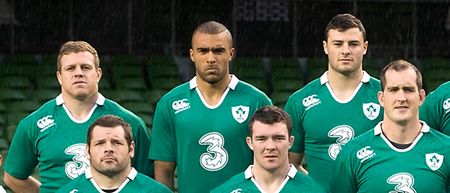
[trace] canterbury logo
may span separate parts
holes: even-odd
[[[447,114],[450,110],[450,98],[446,99],[443,103],[443,108],[446,112]]]
[[[190,108],[190,104],[189,104],[187,99],[181,99],[183,100],[178,100],[173,102],[172,104],[172,108],[175,110],[175,114],[176,113],[186,110]]]
[[[49,116],[46,116],[42,118],[37,121],[37,126],[41,129],[40,132],[42,132],[49,128],[50,127],[55,125],[55,121],[53,120],[51,115],[47,115]]]
[[[370,149],[371,147],[369,146],[367,146],[361,149],[357,152],[357,158],[361,160],[360,161],[361,163],[374,156],[375,155],[374,151]]]
[[[316,105],[320,104],[320,99],[316,98],[317,96],[318,95],[315,94],[311,95],[303,99],[302,102],[303,106],[307,108],[306,109],[307,111],[310,107],[311,108]]]

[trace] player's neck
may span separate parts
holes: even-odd
[[[342,100],[346,100],[351,97],[354,93],[356,89],[361,82],[363,75],[363,71],[355,71],[354,73],[346,74],[339,73],[335,71],[331,70],[327,73],[328,82],[335,96]]]
[[[95,104],[97,100],[98,96],[98,93],[94,93],[90,96],[89,96],[82,98],[77,99],[70,96],[64,93],[62,93],[63,101],[64,99],[64,104],[67,108],[72,116],[73,117],[78,120],[81,120],[88,116],[91,110]]]
[[[277,191],[285,180],[290,168],[290,166],[287,162],[286,164],[279,168],[275,170],[271,171],[269,171],[256,164],[253,166],[252,171],[254,177],[256,181],[264,191],[268,193]]]
[[[421,132],[422,126],[418,118],[413,120],[406,123],[397,123],[393,121],[387,121],[386,116],[381,126],[383,133],[389,140],[399,144],[407,144],[412,143]]]
[[[111,177],[109,176],[107,176],[96,171],[91,166],[91,172],[95,182],[101,189],[110,189],[119,188],[126,179],[131,171],[131,165],[124,170],[117,174]]]
[[[201,95],[202,95],[208,105],[214,106],[215,105],[219,102],[228,86],[231,80],[231,76],[227,75],[222,80],[214,84],[211,84],[205,81],[204,81],[197,77],[196,82],[197,80],[197,85]]]

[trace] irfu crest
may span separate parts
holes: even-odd
[[[238,123],[242,123],[248,118],[249,112],[249,107],[240,105],[231,108],[232,114],[234,118]]]

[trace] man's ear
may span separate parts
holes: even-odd
[[[426,93],[424,89],[420,89],[419,92],[420,100],[419,105],[422,105],[425,99],[426,95]]]
[[[252,139],[250,137],[246,137],[246,142],[249,148],[253,151],[254,149],[253,148]]]
[[[384,95],[383,91],[379,91],[377,95],[378,101],[380,105],[380,106],[384,107]]]
[[[194,53],[194,50],[191,48],[190,50],[189,48],[190,56],[191,61],[195,63],[194,56],[193,57]]]
[[[89,161],[90,160],[89,147],[90,146],[86,145],[85,152],[86,157]]]
[[[129,152],[130,158],[134,158],[135,150],[135,145],[134,141],[131,141],[130,148]]]
[[[328,55],[327,43],[324,39],[323,44],[323,48],[326,55]]]
[[[292,147],[295,140],[295,137],[294,136],[290,136],[289,139],[289,144],[290,142],[289,149]]]

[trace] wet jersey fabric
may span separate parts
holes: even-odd
[[[359,85],[352,96],[348,101],[342,101],[335,96],[328,82],[326,71],[320,78],[313,81],[289,97],[285,109],[291,116],[293,123],[293,134],[295,137],[294,145],[290,150],[291,152],[302,153],[306,156],[307,169],[311,177],[324,187],[328,187],[330,179],[330,173],[335,166],[335,159],[344,145],[353,138],[373,128],[376,124],[382,120],[383,111],[382,107],[378,104],[377,94],[380,90],[380,81],[370,76],[365,72]]]
[[[85,153],[87,129],[98,118],[103,115],[112,114],[120,117],[130,124],[132,128],[132,132],[135,142],[135,156],[131,164],[139,171],[148,175],[153,175],[153,163],[148,158],[148,153],[150,146],[150,138],[143,120],[114,102],[105,98],[100,93],[98,98],[88,117],[84,120],[75,120],[71,115],[65,105],[61,95],[54,99],[47,102],[37,110],[19,122],[10,147],[4,166],[5,171],[17,178],[24,179],[31,175],[35,167],[38,166],[41,185],[40,192],[53,192],[58,188],[80,175],[90,166]]]
[[[420,110],[420,119],[424,121],[432,128],[442,132],[443,133],[450,136],[450,80],[440,86],[435,90],[426,96],[424,103],[420,107],[419,112]]]
[[[296,167],[292,165],[283,183],[279,188],[277,192],[282,193],[325,193],[325,190],[316,182],[311,178],[297,171]],[[257,193],[264,192],[261,187],[256,181],[252,173],[252,166],[249,166],[245,171],[236,175],[223,184],[211,191],[211,193]]]
[[[216,106],[211,106],[206,103],[197,87],[196,78],[173,89],[158,102],[153,121],[152,136],[152,143],[149,157],[154,160],[176,162],[178,174],[178,185],[180,193],[191,193],[208,192],[231,177],[247,168],[253,161],[253,156],[245,141],[248,131],[248,122],[255,111],[262,106],[271,105],[270,99],[262,92],[245,82],[240,81],[233,75],[232,79],[222,97]]]
[[[137,172],[133,167],[127,178],[119,187],[114,193],[160,193],[173,193],[167,187],[154,180],[149,177]],[[86,170],[85,174],[81,175],[68,183],[57,191],[55,193],[103,193],[102,189],[98,186],[94,179],[90,170]]]
[[[356,138],[347,144],[339,155],[337,162],[339,166],[335,168],[330,188],[333,192],[340,193],[344,192],[349,193],[389,192],[394,193],[444,193],[448,191],[450,176],[450,137],[447,136],[430,128],[426,123],[422,122],[422,127],[421,132],[416,138],[410,146],[405,149],[398,149],[385,137],[381,128],[382,123],[378,124],[374,129]]]

